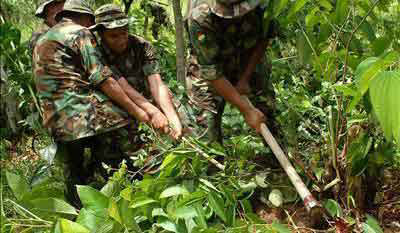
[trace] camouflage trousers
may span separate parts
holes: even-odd
[[[189,59],[189,61],[186,78],[187,93],[189,98],[189,105],[193,106],[196,117],[197,115],[196,121],[203,133],[199,132],[197,134],[205,136],[209,142],[216,141],[222,143],[222,116],[224,111],[225,103],[224,99],[218,95],[211,85],[205,80],[200,78],[199,66],[196,57],[192,55]],[[279,126],[275,119],[277,115],[275,104],[275,95],[272,83],[269,77],[271,72],[271,67],[270,62],[266,61],[258,65],[250,81],[251,92],[248,96],[254,106],[264,113],[268,120],[267,124],[271,131],[276,135],[279,133]],[[232,84],[235,85],[239,78],[237,74],[224,74]]]
[[[77,195],[75,185],[90,185],[96,188],[101,188],[107,180],[108,175],[106,168],[103,167],[102,162],[108,166],[114,168],[118,168],[123,159],[128,159],[145,144],[137,127],[129,125],[121,128],[101,134],[68,142],[57,142],[58,147],[55,162],[55,167],[59,169],[66,185],[66,197],[69,201],[77,206],[81,205]],[[128,169],[133,170],[131,163],[127,163]]]

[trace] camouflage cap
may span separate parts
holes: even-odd
[[[240,17],[246,14],[254,9],[259,5],[261,1],[259,0],[210,0],[210,7],[212,12],[218,16],[224,18],[233,18]]]
[[[66,12],[73,12],[77,13],[88,14],[94,16],[93,10],[91,8],[87,1],[83,0],[66,0],[65,4],[64,5],[63,10],[56,14],[55,18],[58,22],[61,19]]]
[[[120,7],[114,4],[105,4],[97,9],[95,12],[95,23],[97,23],[93,26],[89,28],[92,30],[96,30],[100,28],[102,26],[106,28],[107,29],[112,29],[126,26],[129,22],[129,20],[125,13],[120,9]]]
[[[46,5],[47,7],[50,3],[55,2],[65,2],[65,0],[41,0],[39,3],[39,5],[35,13],[35,16],[40,18],[44,18],[45,16],[45,11]]]

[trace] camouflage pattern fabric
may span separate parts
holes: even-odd
[[[38,7],[35,13],[35,16],[40,18],[44,18],[46,14],[45,15],[45,10],[46,6],[53,2],[62,2],[66,0],[41,0],[39,3]]]
[[[211,11],[216,15],[220,17],[226,18],[228,19],[240,17],[246,14],[251,11],[255,8],[260,4],[260,0],[208,0]]]
[[[208,81],[224,77],[235,85],[247,65],[253,48],[259,43],[268,38],[268,32],[264,31],[263,18],[263,8],[259,7],[240,18],[230,19],[222,18],[214,14],[210,9],[209,3],[199,0],[194,3],[188,22],[188,28],[191,45],[191,55],[187,72],[188,95],[191,103],[197,107],[196,111],[198,116],[199,124],[204,126],[209,132],[208,136],[210,140],[221,139],[221,118],[225,103],[222,97],[218,96],[213,88],[209,85]],[[272,84],[269,76],[271,67],[267,58],[262,63],[258,64],[250,82],[252,90],[250,97],[254,105],[266,114],[267,119],[273,119],[275,114],[274,101],[275,97]]]
[[[134,153],[143,147],[146,143],[141,136],[142,133],[135,127],[128,126],[102,134],[90,137],[84,138],[69,142],[64,142],[58,143],[58,150],[56,156],[55,165],[52,170],[55,175],[62,178],[66,184],[66,196],[69,202],[79,206],[79,198],[76,191],[75,185],[88,185],[100,189],[108,179],[108,175],[106,169],[101,165],[104,163],[113,168],[118,168],[123,159],[129,162],[129,157],[134,155]],[[127,163],[129,171],[134,171],[135,169],[130,162]]]
[[[42,23],[39,27],[39,29],[33,32],[29,41],[28,48],[29,53],[32,54],[35,46],[40,37],[41,36],[45,34],[51,28],[44,23]]]
[[[150,90],[147,81],[147,77],[151,75],[160,73],[159,64],[156,57],[154,49],[149,42],[138,36],[133,35],[129,35],[128,40],[128,46],[126,51],[124,54],[118,55],[112,53],[111,49],[107,47],[107,45],[101,41],[101,38],[98,34],[96,37],[101,45],[103,54],[106,64],[110,66],[113,72],[118,73],[117,77],[123,77],[140,93],[147,98],[151,98]]]
[[[120,7],[114,4],[105,4],[97,9],[94,14],[95,14],[95,22],[96,24],[89,29],[93,30],[97,29],[102,26],[107,29],[112,29],[122,27],[128,25],[129,21],[128,17],[125,14],[120,8]]]
[[[87,1],[83,0],[67,0],[64,5],[63,8],[63,10],[57,13],[55,17],[55,18],[57,21],[61,20],[62,16],[67,12],[72,12],[84,14],[88,14],[94,16],[93,11],[91,8],[90,4]]]
[[[43,113],[43,123],[57,141],[71,141],[91,136],[113,130],[127,125],[129,121],[128,114],[112,103],[110,99],[101,92],[96,87],[109,77],[113,77],[111,70],[101,62],[99,51],[96,47],[96,40],[88,29],[74,23],[68,19],[63,19],[61,22],[52,28],[45,34],[41,36],[34,49],[33,56],[33,64],[37,93]]]

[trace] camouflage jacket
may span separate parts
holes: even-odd
[[[259,42],[268,38],[268,33],[264,30],[263,19],[264,8],[260,6],[241,17],[232,19],[227,19],[219,17],[211,12],[208,1],[206,0],[194,0],[193,6],[190,17],[188,19],[188,30],[192,49],[192,53],[196,56],[200,67],[201,78],[207,80],[214,80],[221,77],[227,78],[230,80],[237,79],[238,74],[242,73],[247,64],[250,54],[251,49]]]
[[[103,57],[107,65],[111,67],[112,71],[122,77],[126,78],[127,80],[137,91],[142,93],[146,97],[150,97],[150,93],[147,81],[147,77],[153,74],[156,74],[160,72],[158,62],[155,53],[154,49],[149,42],[140,37],[133,35],[129,35],[128,42],[128,47],[125,53],[121,55],[114,55],[104,42],[103,44],[99,36],[97,37],[104,53]]]
[[[96,47],[96,41],[94,37],[88,29],[72,22],[71,20],[63,19],[62,21],[50,29],[47,33],[40,37],[33,51],[33,61],[35,80],[38,97],[43,113],[43,120],[44,126],[48,128],[57,141],[70,141],[85,137],[91,136],[118,128],[124,126],[128,123],[128,115],[111,102],[101,91],[95,88],[106,79],[113,76],[111,70],[100,61],[100,56],[99,51]]]
[[[50,28],[45,23],[41,23],[43,24],[39,26],[39,29],[33,32],[29,41],[28,48],[31,55],[33,52],[33,50],[37,42],[40,37],[41,36],[47,32]]]

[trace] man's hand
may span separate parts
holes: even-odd
[[[256,108],[252,108],[252,109],[244,113],[244,117],[246,122],[251,128],[255,129],[257,133],[260,133],[261,131],[261,124],[264,123],[265,123],[266,119],[265,115],[258,109]]]
[[[170,135],[173,139],[177,140],[181,137],[183,133],[182,130],[183,132],[182,126],[179,120],[177,121],[179,122],[171,122],[172,127],[171,127],[172,129],[169,134],[170,134]]]
[[[168,133],[168,121],[164,114],[162,112],[158,111],[154,112],[156,113],[151,114],[151,117],[150,122],[152,126],[156,129],[161,129],[164,133]]]
[[[251,89],[247,80],[240,80],[236,85],[235,87],[237,91],[238,91],[240,95],[248,95],[251,91]]]

